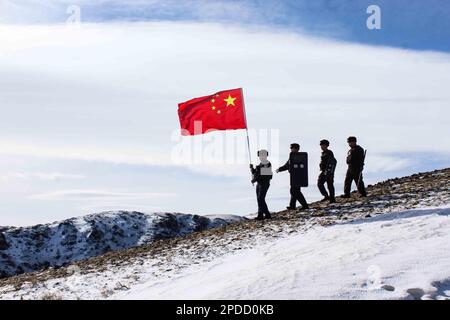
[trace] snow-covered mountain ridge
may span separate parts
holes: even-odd
[[[143,245],[156,240],[170,238],[221,226],[245,219],[238,216],[225,215],[209,216],[203,216],[174,213],[160,213],[146,214],[138,212],[119,211],[98,213],[48,224],[29,227],[0,227],[0,278],[51,267],[59,267],[69,263],[101,255],[111,251],[115,251]]]

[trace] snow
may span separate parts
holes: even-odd
[[[162,281],[149,280],[129,290],[110,296],[114,299],[311,299],[380,299],[417,298],[450,299],[450,206],[406,211],[324,228],[316,227],[303,234],[297,234],[217,259],[206,264],[193,265],[174,277],[169,277]],[[388,291],[381,287],[388,285],[394,287],[394,291]]]

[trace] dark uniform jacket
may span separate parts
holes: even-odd
[[[287,171],[291,172],[291,164],[290,166],[291,159],[293,152],[290,153],[290,157],[289,160],[285,163],[286,164],[282,166],[278,169],[279,171],[280,172]]]
[[[337,162],[332,151],[331,150],[327,150],[322,152],[321,161],[319,165],[320,167],[321,172],[326,175],[334,175],[334,173],[336,166]]]
[[[272,167],[270,161],[265,164],[261,163],[251,170],[253,175],[252,183],[256,182],[258,183],[265,184],[269,183],[273,176],[272,173]]]
[[[348,169],[354,172],[358,172],[362,170],[364,165],[364,151],[362,147],[358,145],[355,147],[350,149],[348,153],[347,159]]]

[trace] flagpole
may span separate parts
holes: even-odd
[[[248,130],[248,126],[246,113],[245,102],[243,90],[243,88],[241,88],[242,104],[243,104],[244,118],[246,126],[246,130],[247,142],[249,158],[250,164],[252,164],[252,161],[250,147],[249,137]]]

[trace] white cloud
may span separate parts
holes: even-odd
[[[106,1],[100,0],[80,0],[76,1],[68,0],[46,0],[45,2],[36,0],[1,0],[0,5],[0,23],[9,24],[54,23],[64,23],[68,17],[67,8],[72,5],[80,6],[81,12],[81,18],[84,19],[86,12],[86,19],[97,21],[124,20],[129,19],[133,21],[151,19],[155,20],[168,19],[178,19],[208,21],[231,21],[262,22],[265,16],[261,6],[243,2],[232,2],[224,0],[186,0],[182,1],[176,0],[110,0]],[[280,16],[274,13],[281,10],[281,6],[270,4],[270,11],[273,17]]]
[[[85,179],[87,176],[79,174],[74,174],[55,172],[17,172],[15,173],[8,173],[0,175],[0,180],[12,180],[16,179],[31,180],[35,179],[48,181],[63,180],[76,180]]]
[[[52,201],[57,200],[74,200],[78,201],[87,200],[123,200],[132,200],[153,199],[163,197],[172,197],[177,195],[173,193],[145,193],[123,192],[114,192],[99,190],[64,190],[62,191],[57,191],[39,194],[37,194],[30,196],[30,199],[39,200],[48,200]]]
[[[107,148],[95,147],[87,145],[80,145],[79,141],[75,146],[60,144],[52,144],[51,141],[33,145],[25,143],[5,141],[0,141],[0,154],[30,157],[50,158],[71,160],[92,161],[115,163],[122,163],[138,165],[162,165],[167,162],[166,157],[164,157],[144,151],[125,147],[117,148]]]
[[[368,160],[369,160],[366,166],[365,171],[369,173],[392,172],[397,170],[401,170],[409,167],[415,163],[413,159],[408,159],[390,156],[369,155]]]

